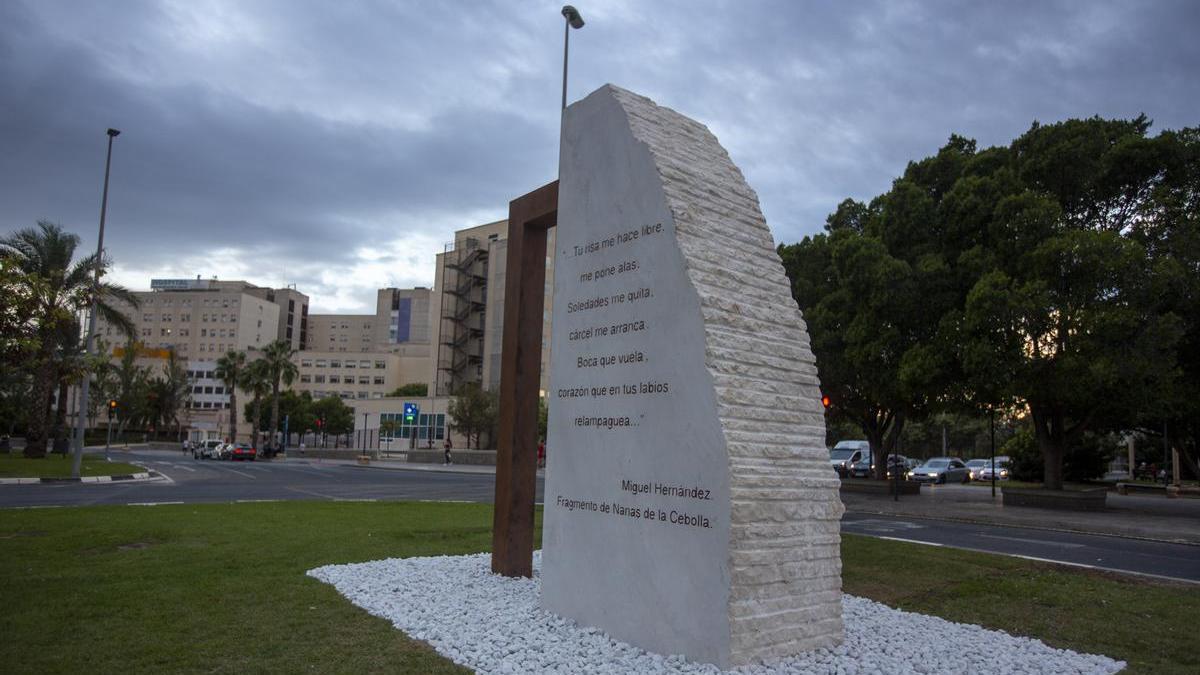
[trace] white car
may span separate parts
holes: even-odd
[[[1008,457],[997,457],[995,460],[995,478],[998,480],[1008,480],[1010,476],[1010,461]],[[986,460],[987,464],[979,471],[976,480],[987,481],[992,481],[992,468],[990,460]]]
[[[980,473],[985,466],[990,464],[990,459],[971,459],[966,462],[966,466],[968,469],[972,480],[979,480]]]
[[[209,439],[195,445],[192,450],[194,459],[219,459],[219,452],[224,443],[218,439]]]

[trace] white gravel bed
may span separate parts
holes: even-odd
[[[443,656],[481,673],[721,673],[717,666],[687,662],[682,656],[661,656],[613,639],[597,629],[579,626],[539,608],[540,583],[537,578],[541,554],[534,555],[535,579],[512,579],[491,574],[489,554],[382,560],[356,564],[326,566],[308,571],[308,575],[334,586],[344,596],[373,615],[387,619],[411,637],[429,643]],[[900,611],[866,599],[844,595],[845,642],[837,648],[816,650],[771,666],[747,666],[728,672],[760,674],[773,673],[885,674],[910,673],[1047,673],[1102,674],[1119,672],[1126,664],[1106,657],[1056,649],[1035,640],[919,614]]]

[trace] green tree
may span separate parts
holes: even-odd
[[[458,387],[449,405],[448,414],[451,419],[451,428],[464,434],[467,440],[467,448],[472,447],[472,436],[474,436],[475,448],[480,447],[482,433],[491,432],[497,417],[495,398],[480,387],[478,383],[469,382]]]
[[[1153,207],[1152,198],[1164,175],[1166,156],[1162,142],[1145,137],[1150,123],[1143,116],[1133,120],[1073,120],[1049,126],[1035,125],[1008,148],[991,167],[993,182],[1003,186],[993,194],[985,224],[991,250],[966,298],[962,323],[962,363],[973,387],[1027,405],[1043,463],[1043,483],[1049,489],[1062,489],[1064,458],[1073,447],[1102,447],[1085,441],[1088,435],[1131,426],[1140,411],[1156,398],[1173,376],[1175,349],[1181,332],[1179,317],[1162,309],[1158,273],[1144,244],[1129,236],[1130,229]]]
[[[337,396],[329,396],[315,401],[312,406],[312,411],[315,416],[324,420],[322,433],[337,436],[349,433],[354,427],[353,409],[348,406]]]
[[[1182,336],[1175,348],[1176,371],[1168,386],[1162,388],[1162,397],[1145,406],[1137,426],[1145,435],[1161,437],[1165,430],[1171,447],[1180,453],[1180,457],[1193,476],[1200,477],[1200,128],[1189,128],[1174,132],[1165,132],[1158,138],[1167,156],[1161,182],[1156,185],[1148,207],[1141,211],[1130,235],[1146,248],[1153,262],[1157,286],[1154,293],[1166,303],[1166,309],[1181,319]]]
[[[25,453],[26,457],[43,457],[46,452],[50,393],[56,382],[56,366],[54,351],[58,341],[53,338],[64,333],[64,326],[74,321],[77,314],[90,306],[94,284],[93,275],[99,266],[102,275],[111,263],[91,255],[72,263],[80,238],[47,221],[39,221],[37,228],[26,228],[0,239],[0,258],[8,259],[18,271],[29,292],[37,295],[32,319],[36,328],[38,347],[31,360],[33,380]],[[98,309],[107,322],[130,334],[133,324],[112,302],[119,301],[135,308],[139,305],[136,296],[122,287],[102,281],[98,290]]]
[[[217,360],[214,372],[216,378],[222,381],[229,395],[231,416],[230,423],[230,437],[236,443],[238,436],[238,422],[237,389],[241,380],[242,374],[247,364],[247,356],[245,352],[240,350],[229,350]]]
[[[946,319],[958,306],[960,280],[949,271],[971,239],[946,224],[939,210],[953,183],[974,153],[974,143],[954,136],[936,156],[910,165],[890,191],[866,204],[846,199],[826,221],[826,232],[778,250],[792,284],[792,292],[806,319],[824,393],[832,399],[828,418],[832,426],[844,421],[856,424],[870,444],[878,479],[886,477],[884,456],[893,452],[906,424],[948,404],[948,390],[956,375],[955,361],[943,346],[949,338]]]
[[[280,395],[281,383],[290,386],[298,374],[298,369],[292,359],[295,353],[289,342],[281,339],[270,343],[264,350],[261,358],[265,363],[267,378],[271,388],[271,401],[272,401],[269,444],[274,448],[276,435],[280,430],[279,424],[280,416]]]
[[[260,431],[262,427],[262,407],[263,399],[271,392],[270,368],[266,360],[261,358],[251,362],[241,370],[239,387],[251,395],[252,399],[246,404],[245,417],[253,421],[252,446],[259,449]],[[231,416],[237,415],[237,411],[231,407]]]
[[[402,385],[391,392],[386,396],[401,398],[405,397],[420,398],[425,398],[428,394],[428,383],[414,383]]]
[[[161,430],[174,426],[177,440],[183,429],[179,419],[179,412],[187,406],[191,400],[192,382],[187,375],[185,362],[177,356],[174,350],[170,350],[161,376],[153,378],[149,384],[149,395],[150,401],[148,418],[155,428],[156,439]]]
[[[149,387],[149,369],[137,364],[137,356],[141,345],[130,337],[119,353],[119,361],[114,371],[115,383],[115,399],[118,403],[115,415],[118,425],[117,431],[118,437],[123,436],[125,430],[133,426],[141,425],[148,417],[147,410]]]

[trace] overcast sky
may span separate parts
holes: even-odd
[[[237,0],[98,1],[2,0],[0,4],[0,232],[6,234],[44,217],[80,234],[86,249],[95,248],[107,126],[123,131],[115,142],[106,237],[117,280],[134,289],[147,289],[150,277],[214,277],[277,286],[292,283],[311,296],[313,312],[372,312],[376,287],[432,285],[434,257],[457,229],[505,218],[509,199],[555,179],[564,27],[559,2]],[[610,81],[702,121],[715,133],[756,189],[776,241],[789,243],[822,229],[825,217],[845,197],[866,200],[886,190],[908,161],[931,155],[955,132],[987,145],[1006,144],[1036,121],[1149,114],[1158,130],[1200,125],[1200,1],[948,2],[578,1],[587,26],[571,34],[570,101]]]

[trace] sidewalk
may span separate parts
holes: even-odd
[[[1109,492],[1107,496],[1107,509],[1101,512],[1067,511],[1022,507],[1003,507],[999,488],[993,501],[989,486],[922,486],[920,496],[901,496],[898,502],[890,496],[843,492],[841,496],[848,512],[888,515],[1058,530],[1200,545],[1200,499],[1190,498],[1169,499],[1164,496],[1125,495]]]

